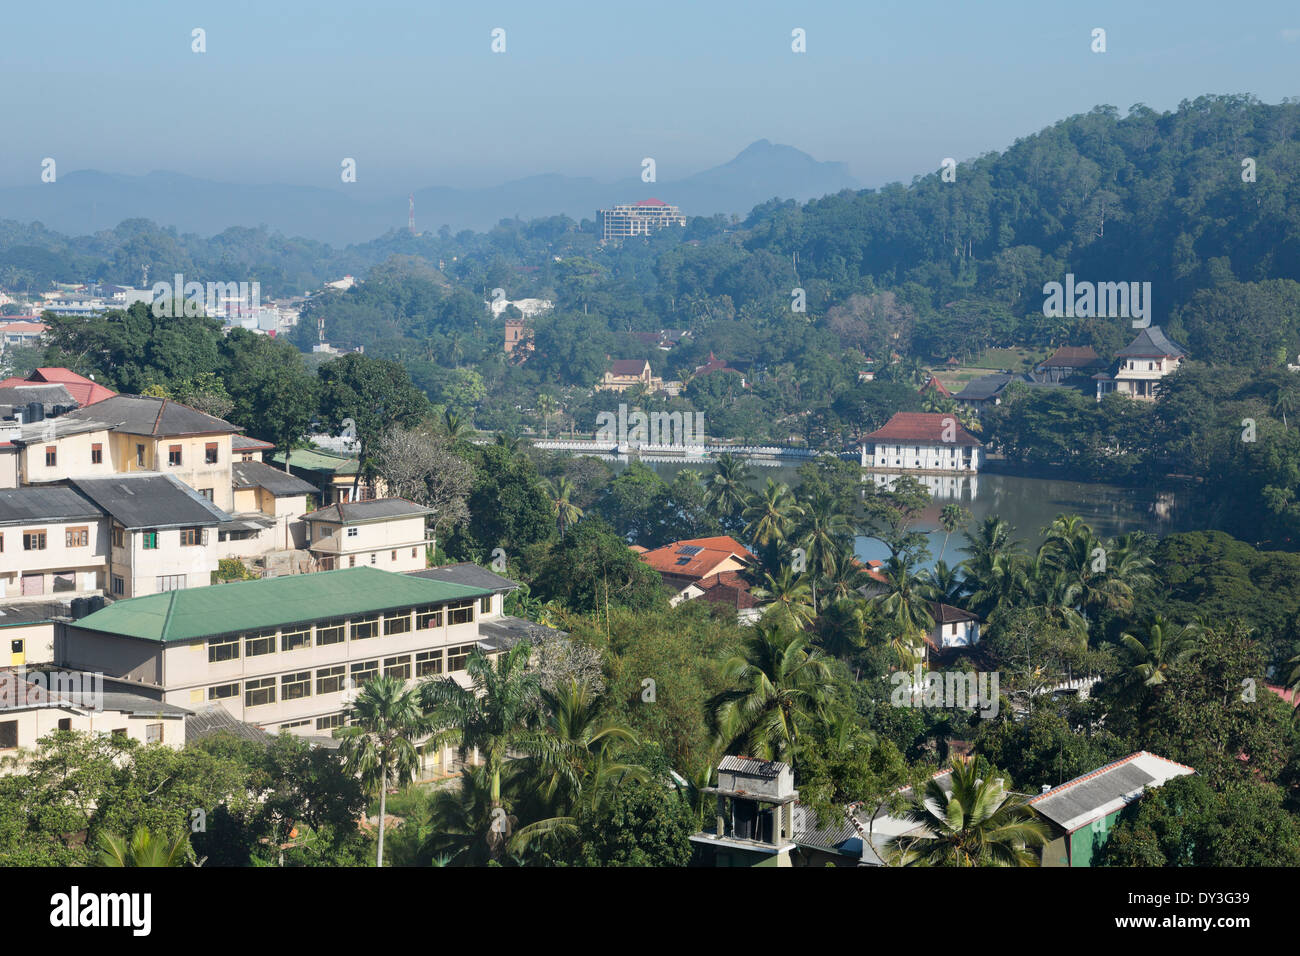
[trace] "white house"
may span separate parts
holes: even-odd
[[[901,412],[894,415],[884,427],[865,436],[861,451],[861,467],[891,471],[956,472],[976,473],[984,462],[984,446],[964,428],[954,415],[945,413],[915,413]]]

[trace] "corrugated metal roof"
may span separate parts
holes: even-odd
[[[430,509],[408,500],[400,498],[384,498],[355,502],[339,502],[303,516],[304,520],[341,523],[345,525],[397,517],[408,517],[433,513]]]
[[[102,513],[96,505],[72,488],[61,486],[30,486],[16,489],[0,489],[0,525],[25,524],[30,522],[72,520],[96,520],[102,517]]]
[[[426,569],[407,573],[411,576],[500,591],[511,590],[520,586],[516,582],[469,562],[465,562],[447,566]]]
[[[278,497],[293,496],[316,493],[319,489],[304,480],[261,462],[252,461],[248,462],[235,462],[231,465],[233,484],[236,489],[259,487]]]
[[[210,502],[196,491],[172,476],[153,473],[135,473],[102,478],[87,478],[71,479],[72,485],[127,529],[160,528],[183,526],[212,526],[231,520],[231,516]]]
[[[783,770],[788,769],[788,765],[777,761],[767,761],[732,755],[725,755],[718,764],[719,771],[744,773],[748,775],[772,778],[777,777]]]
[[[1194,769],[1143,751],[1114,762],[1032,798],[1029,802],[1040,815],[1071,832],[1119,809],[1141,796],[1146,787],[1153,784],[1158,786],[1173,777],[1194,773]]]
[[[115,635],[168,642],[407,607],[480,597],[492,592],[482,589],[423,579],[369,567],[358,567],[326,572],[286,576],[184,589],[117,601],[77,622],[75,627]]]
[[[62,416],[73,420],[86,419],[112,422],[114,431],[154,437],[176,437],[188,435],[231,433],[241,430],[228,422],[169,399],[135,395],[119,394],[99,401],[89,408],[79,409]]]
[[[198,707],[185,720],[185,742],[187,746],[217,734],[228,733],[240,739],[269,746],[273,739],[272,735],[254,726],[236,719],[218,703]]]

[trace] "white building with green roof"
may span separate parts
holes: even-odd
[[[234,718],[273,732],[284,729],[306,736],[326,734],[342,724],[351,691],[381,673],[412,680],[446,675],[464,682],[465,663],[474,649],[500,650],[492,623],[504,621],[501,602],[513,583],[499,577],[494,588],[360,567],[166,592],[118,601],[75,622],[62,625],[55,637],[55,658],[62,667],[102,673],[107,684],[184,708],[219,702]]]

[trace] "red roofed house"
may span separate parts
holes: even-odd
[[[889,471],[962,472],[975,474],[984,461],[984,446],[968,433],[953,414],[900,412],[894,415],[884,427],[865,436],[861,451],[861,466]]]
[[[694,375],[698,377],[716,372],[724,372],[741,375],[741,382],[742,386],[746,385],[743,374],[740,371],[729,366],[725,360],[721,360],[716,358],[713,352],[709,352],[709,362],[694,369]]]
[[[659,572],[665,583],[677,593],[670,603],[674,606],[682,601],[702,596],[709,588],[723,583],[734,587],[740,581],[736,576],[726,577],[727,573],[740,571],[755,564],[757,559],[749,550],[729,536],[712,537],[679,541],[639,554],[640,559]],[[711,579],[706,585],[705,578]]]
[[[6,322],[0,319],[0,353],[9,348],[33,346],[38,344],[47,327],[43,323],[30,319],[21,319],[16,318]]]
[[[91,405],[118,394],[112,390],[65,368],[55,367],[37,369],[25,378],[11,378],[0,381],[0,388],[39,384],[58,384],[64,387],[80,407]]]
[[[917,390],[924,397],[926,392],[932,390],[936,392],[940,397],[947,398],[952,398],[952,393],[936,378],[931,376],[927,382]]]
[[[702,589],[699,598],[710,603],[721,604],[735,609],[739,623],[743,625],[755,623],[762,617],[762,611],[759,600],[752,595],[747,584],[738,572],[728,571],[703,579],[686,590]]]

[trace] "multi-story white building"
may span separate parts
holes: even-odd
[[[1159,381],[1177,369],[1187,354],[1185,349],[1168,339],[1159,326],[1151,326],[1142,330],[1128,346],[1117,353],[1118,365],[1113,374],[1103,373],[1092,376],[1097,383],[1097,401],[1110,392],[1115,392],[1138,400],[1155,401]]]
[[[865,436],[860,455],[861,467],[887,471],[957,472],[976,473],[984,462],[984,448],[978,440],[968,433],[952,413],[916,413],[902,412],[894,415],[884,427]]]
[[[620,239],[650,234],[654,231],[674,225],[686,226],[686,218],[677,206],[670,205],[660,200],[652,198],[628,204],[618,204],[607,210],[600,210],[604,240]]]
[[[402,498],[378,498],[366,501],[339,502],[302,516],[309,529],[306,544],[325,570],[364,566],[372,566],[388,571],[406,572],[423,569],[426,565],[425,547],[433,541],[426,532],[426,516],[432,513],[430,509]]]
[[[69,598],[97,593],[103,588],[109,548],[108,523],[102,511],[74,489],[66,487],[33,487],[0,490],[0,602],[46,599],[50,596]]]

